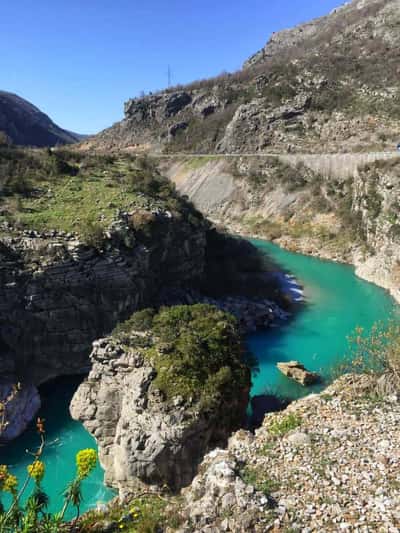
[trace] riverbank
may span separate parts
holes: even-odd
[[[269,531],[306,531],[318,533],[322,531],[368,531],[397,532],[400,525],[400,494],[398,482],[398,469],[400,465],[400,436],[398,430],[400,419],[400,405],[396,396],[376,396],[376,378],[364,376],[344,376],[319,395],[312,395],[293,403],[284,412],[267,415],[262,426],[255,435],[242,431],[233,435],[226,450],[216,450],[207,456],[191,486],[183,492],[182,524],[178,531],[202,531],[209,530],[233,532],[244,531],[264,532]],[[185,529],[190,522],[192,529]]]
[[[359,278],[374,284],[388,291],[398,304],[400,301],[400,286],[396,283],[397,277],[393,280],[392,275],[393,266],[391,260],[372,255],[366,261],[364,249],[356,245],[354,250],[339,253],[338,249],[309,236],[297,238],[285,235],[278,238],[272,239],[271,242],[290,252],[297,253],[341,264],[353,266],[356,274]],[[265,240],[265,235],[262,233],[253,232],[245,225],[234,223],[223,224],[225,230],[234,235],[241,236],[251,239]]]

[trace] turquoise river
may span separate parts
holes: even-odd
[[[293,274],[304,288],[305,305],[292,319],[277,328],[248,336],[248,345],[259,360],[259,371],[253,378],[253,395],[269,392],[277,392],[285,397],[296,398],[306,393],[303,388],[288,380],[277,371],[275,365],[277,361],[300,360],[308,369],[320,372],[324,378],[329,378],[333,369],[339,365],[348,348],[347,337],[357,325],[369,329],[375,321],[387,319],[397,306],[387,292],[356,277],[351,267],[288,252],[268,242],[253,240],[254,244],[269,255],[284,269]],[[93,438],[86,432],[81,424],[71,420],[67,406],[80,380],[69,378],[42,387],[43,407],[40,414],[46,421],[48,443],[43,456],[47,466],[44,487],[51,496],[49,511],[58,511],[62,505],[62,492],[65,485],[74,476],[74,455],[79,449],[96,446]],[[11,444],[0,449],[0,464],[8,464],[12,472],[22,479],[31,458],[26,452],[27,449],[34,449],[37,443],[36,431],[32,428]],[[103,485],[103,471],[99,466],[90,479],[85,482],[83,489],[84,501],[82,512],[110,499],[114,493]]]

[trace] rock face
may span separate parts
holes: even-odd
[[[41,405],[40,396],[36,387],[32,385],[23,386],[12,395],[13,389],[9,384],[0,385],[0,403],[3,402],[5,411],[1,413],[0,420],[4,414],[4,419],[6,426],[0,432],[0,443],[6,441],[12,440],[23,432],[39,409]]]
[[[316,383],[321,379],[317,373],[311,372],[305,369],[303,365],[297,361],[292,361],[290,362],[283,362],[277,363],[277,367],[283,374],[299,383],[304,386],[312,385]]]
[[[141,484],[161,486],[166,485],[173,491],[190,483],[203,456],[211,448],[219,443],[224,443],[234,428],[238,427],[245,415],[250,384],[249,375],[245,389],[237,390],[233,399],[219,401],[216,407],[204,410],[194,399],[185,399],[178,395],[168,399],[152,384],[157,374],[154,366],[145,359],[139,349],[128,349],[112,338],[94,342],[91,357],[92,368],[87,380],[81,385],[73,398],[70,409],[73,418],[80,420],[96,439],[99,446],[99,456],[106,473],[106,482],[119,490],[121,497],[138,488]],[[137,333],[142,343],[146,344],[146,335]]]
[[[115,224],[107,244],[102,252],[82,244],[73,237],[60,234],[28,232],[18,237],[7,237],[2,240],[0,252],[2,259],[0,269],[0,344],[2,348],[0,360],[0,373],[14,382],[20,381],[38,384],[57,376],[82,372],[88,368],[91,343],[137,309],[155,301],[160,288],[174,285],[178,287],[199,279],[203,272],[206,241],[205,227],[201,225],[196,228],[189,223],[171,218],[168,213],[158,213],[160,234],[145,246],[138,241],[134,230],[127,225],[128,214]]]
[[[355,256],[356,274],[389,290],[396,300],[400,301],[400,167],[400,161],[394,160],[386,162],[379,162],[360,168],[354,181],[353,209],[359,214],[366,241],[372,253]]]
[[[69,144],[78,142],[82,136],[62,129],[58,126],[46,115],[30,103],[18,96],[9,92],[0,91],[0,131],[4,132],[13,144],[38,147],[53,146],[60,144]]]

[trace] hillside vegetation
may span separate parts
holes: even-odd
[[[241,153],[262,151],[281,152],[337,152],[391,149],[399,139],[400,95],[398,84],[398,67],[400,55],[400,15],[397,0],[355,0],[324,17],[295,28],[274,34],[264,48],[247,61],[242,70],[232,74],[226,74],[130,100],[126,103],[124,120],[90,140],[85,146],[101,149],[157,150],[172,153],[186,152],[197,153]]]
[[[32,104],[19,96],[18,95],[0,90],[0,144],[12,144],[24,146],[41,147],[69,144],[75,143],[80,140],[83,136],[70,132],[59,127],[45,114]]]
[[[175,214],[191,212],[188,218],[195,223],[200,223],[201,216],[175,192],[174,186],[160,175],[147,159],[126,156],[118,159],[111,156],[92,156],[69,151],[29,151],[13,148],[2,148],[0,152],[0,187],[2,192],[0,200],[0,224],[4,231],[11,229],[37,231],[58,231],[75,234],[88,242],[101,240],[110,225],[120,212],[136,209],[136,214],[131,217],[132,226],[136,226],[138,230],[153,223],[151,212],[144,212],[149,209],[169,210]]]

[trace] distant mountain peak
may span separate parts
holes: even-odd
[[[37,147],[54,146],[58,144],[69,144],[77,142],[82,138],[80,135],[72,133],[63,129],[58,126],[44,113],[31,103],[17,95],[6,91],[0,91],[0,132],[3,132],[13,144],[20,145]]]

